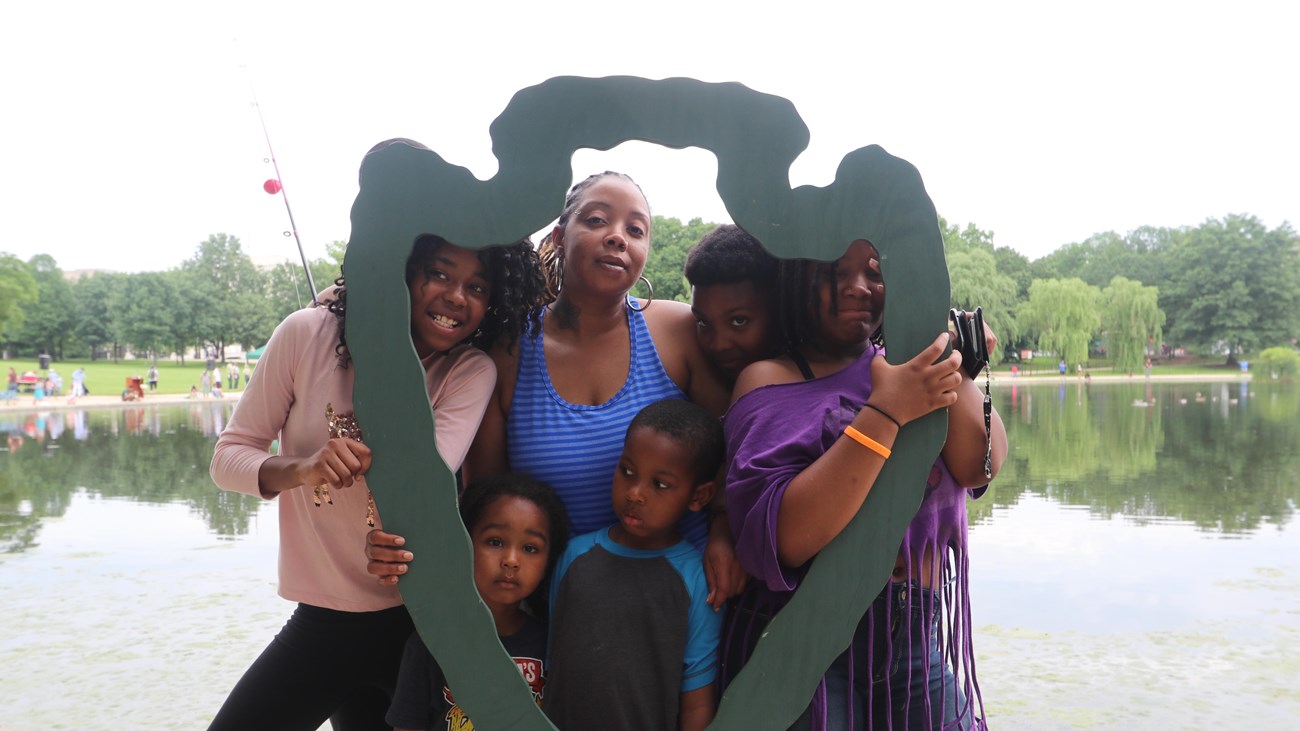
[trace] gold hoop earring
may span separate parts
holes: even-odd
[[[628,307],[634,311],[641,312],[648,308],[653,301],[654,295],[653,285],[647,277],[641,274],[639,281],[644,282],[648,290],[648,295],[645,297],[646,303],[638,308],[635,304],[635,297],[631,298],[628,303]]]

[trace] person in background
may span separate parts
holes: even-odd
[[[86,372],[83,368],[79,367],[72,372],[72,391],[67,403],[75,404],[77,399],[86,394],[85,385]]]

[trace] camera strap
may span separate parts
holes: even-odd
[[[986,378],[985,389],[985,393],[983,403],[983,412],[986,431],[986,451],[984,469],[984,474],[987,479],[992,479],[991,449],[991,414],[992,410],[991,389],[991,367],[986,363],[983,369]]]

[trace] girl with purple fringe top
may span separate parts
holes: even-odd
[[[794,729],[981,729],[985,727],[972,650],[966,551],[968,488],[986,486],[984,451],[990,442],[993,475],[1006,457],[1006,432],[996,411],[986,433],[981,392],[960,367],[960,353],[939,360],[949,336],[945,333],[909,362],[893,367],[884,360],[880,337],[885,292],[878,253],[870,243],[859,239],[834,263],[794,260],[781,262],[778,308],[790,346],[786,356],[752,364],[740,373],[724,424],[728,443],[727,506],[739,561],[756,579],[734,603],[721,648],[723,683],[736,675],[767,623],[797,587],[811,560],[842,531],[861,507],[902,425],[942,407],[949,410],[948,432],[941,456],[932,467],[921,506],[908,528],[891,580],[862,618],[850,647],[832,664]],[[991,352],[997,339],[986,327],[985,338]]]

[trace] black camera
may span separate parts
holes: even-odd
[[[988,363],[989,359],[985,337],[981,306],[976,308],[972,314],[956,309],[950,310],[950,317],[956,332],[956,337],[952,348],[962,354],[962,367],[972,378],[976,378],[980,372]]]

